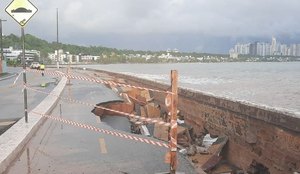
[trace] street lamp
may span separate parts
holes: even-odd
[[[2,60],[6,60],[3,58],[3,50],[2,35],[3,35],[2,32],[2,20],[4,22],[8,20],[4,20],[0,19],[0,32],[1,36],[0,37],[1,51],[0,66],[0,74],[1,74],[3,70],[2,69]]]
[[[0,19],[0,32],[1,36],[0,37],[1,51],[1,61],[3,59],[4,61],[3,54],[3,48],[2,35],[3,35],[2,30],[2,20],[4,22],[8,20],[4,20]]]
[[[56,32],[57,36],[57,43],[56,41],[57,47],[57,63],[56,61],[57,65],[57,69],[59,69],[59,58],[60,60],[59,51],[59,30],[58,21],[58,17],[59,13],[58,12],[58,7],[56,10],[56,25],[57,29],[56,27],[57,31],[57,34]]]

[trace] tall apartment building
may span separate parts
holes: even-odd
[[[245,55],[251,55],[256,56],[254,55],[264,56],[273,55],[292,56],[300,56],[300,44],[292,44],[288,46],[287,44],[282,44],[278,42],[277,41],[275,37],[272,37],[271,43],[260,42],[248,43],[243,44],[239,43],[235,45],[233,49],[231,49],[230,54],[235,53]],[[234,52],[231,51],[234,50]]]

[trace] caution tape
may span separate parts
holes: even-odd
[[[97,128],[97,127],[86,124],[81,123],[66,119],[61,118],[56,116],[47,115],[43,114],[33,111],[30,111],[33,113],[41,116],[47,118],[70,125],[77,127],[87,129],[96,132],[98,132],[114,136],[119,137],[126,139],[137,141],[143,143],[161,147],[170,148],[168,147],[170,146],[165,143],[144,138],[137,137],[135,136],[122,133],[108,130]]]
[[[40,93],[46,94],[47,95],[51,95],[59,98],[64,100],[71,101],[69,102],[80,104],[97,108],[109,111],[123,115],[129,116],[129,117],[141,120],[149,123],[153,123],[166,126],[169,127],[171,124],[160,120],[148,118],[132,114],[131,114],[124,112],[111,109],[104,107],[99,106],[85,102],[69,98],[63,97],[50,93],[42,91],[32,88],[28,86],[26,86],[27,89]],[[141,124],[143,122],[136,122],[137,124]]]
[[[111,85],[122,87],[126,87],[138,89],[143,90],[147,90],[155,92],[162,93],[172,94],[173,93],[169,91],[165,91],[154,89],[148,88],[136,86],[126,84],[118,83],[111,81],[100,80],[98,79],[81,76],[77,76],[72,74],[66,74],[59,71],[49,71],[43,70],[44,74],[56,76],[64,76],[70,79],[75,79],[79,80],[92,82],[94,83],[98,83],[102,84]],[[28,72],[42,73],[42,71],[41,70],[37,70],[27,69]]]

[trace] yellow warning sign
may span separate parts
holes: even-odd
[[[5,10],[15,21],[19,23],[22,27],[26,25],[26,24],[31,18],[38,10],[29,0],[13,0],[6,8]]]

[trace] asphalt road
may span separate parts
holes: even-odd
[[[24,117],[24,95],[22,91],[23,77],[21,74],[16,82],[16,86],[12,87],[11,86],[15,81],[17,76],[16,76],[0,81],[0,111],[1,109],[0,116],[0,131],[5,128],[5,122],[9,122],[11,120],[17,120]],[[45,77],[47,76],[42,77],[40,73],[27,73],[27,85],[43,91],[51,91],[54,87],[57,79],[50,77]],[[42,95],[29,90],[28,91],[28,110],[30,111],[35,107],[44,99],[45,95]],[[10,74],[18,73],[22,72],[22,68],[6,68]],[[48,84],[47,87],[43,87],[39,86],[43,83]]]
[[[164,157],[168,149],[125,139],[69,125],[49,119],[43,125],[32,139],[26,146],[20,156],[6,173],[12,174],[27,173],[37,174],[38,173],[55,173],[59,174],[64,173],[80,174],[84,173],[123,174],[150,174],[169,171],[169,164],[164,163]],[[91,113],[92,107],[61,100],[51,115],[95,126],[100,128],[129,134],[130,126],[127,118],[114,117],[106,118],[101,121],[98,117]],[[106,101],[117,99],[118,97],[115,93],[100,84],[92,84],[87,82],[72,80],[72,85],[66,87],[62,96],[71,98],[93,104]],[[184,172],[187,174],[191,174],[195,173],[192,167],[185,158],[179,155],[179,172]],[[147,137],[139,136],[145,138]]]

